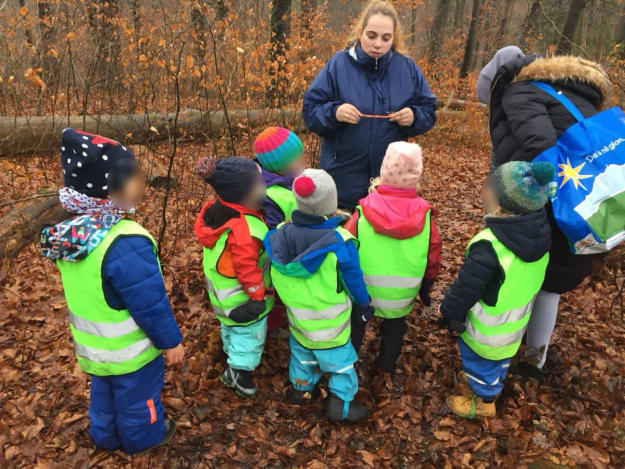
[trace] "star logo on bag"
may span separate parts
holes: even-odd
[[[572,181],[576,190],[581,186],[584,190],[588,191],[588,189],[582,184],[581,180],[591,178],[593,177],[593,175],[581,174],[580,173],[585,165],[585,162],[576,167],[572,167],[569,158],[567,158],[567,163],[558,165],[562,171],[558,173],[558,177],[563,177],[563,180],[560,186],[561,189],[567,182]]]

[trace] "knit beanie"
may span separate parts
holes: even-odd
[[[248,158],[240,157],[231,157],[218,159],[210,158],[205,158],[199,161],[197,165],[196,171],[199,177],[212,186],[219,197],[226,202],[240,204],[250,192],[256,181],[262,181],[262,177],[259,166]]]
[[[552,183],[555,175],[555,167],[549,162],[539,162],[531,163],[519,161],[513,161],[504,164],[495,170],[489,179],[496,193],[500,207],[508,212],[521,215],[537,211],[543,207],[554,193],[555,185]]]
[[[122,186],[128,176],[136,172],[139,168],[132,151],[117,142],[98,135],[70,128],[63,129],[61,152],[61,161],[64,178],[64,185],[90,197],[101,198],[106,198],[108,194]]]
[[[323,170],[317,169],[306,169],[302,174],[294,180],[293,187],[293,192],[297,202],[297,206],[299,210],[307,214],[318,216],[327,216],[335,212],[338,206],[336,185],[333,179],[328,173]]]
[[[281,171],[303,154],[303,145],[300,139],[296,134],[289,130],[281,127],[269,127],[256,137],[254,144],[254,150],[256,157],[263,168],[272,172],[277,172]]]
[[[422,151],[420,145],[401,141],[391,143],[388,147],[381,167],[380,178],[381,184],[403,189],[416,188],[420,180],[423,170]]]

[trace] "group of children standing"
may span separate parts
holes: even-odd
[[[353,400],[359,388],[355,367],[367,324],[375,316],[382,318],[376,380],[387,382],[396,365],[407,328],[406,321],[418,298],[429,307],[430,292],[440,268],[441,239],[434,223],[434,210],[417,192],[424,165],[420,146],[400,141],[389,145],[379,176],[352,215],[338,209],[335,181],[323,170],[305,169],[302,141],[288,129],[272,127],[260,134],[254,144],[256,159],[241,158],[201,159],[196,173],[215,190],[216,198],[204,206],[195,223],[195,233],[203,248],[203,268],[213,312],[221,323],[221,337],[228,364],[220,380],[245,398],[257,395],[252,374],[260,362],[268,330],[279,328],[286,310],[290,330],[289,403],[304,405],[322,394],[317,386],[323,373],[329,374],[328,419],[356,422],[367,418],[367,408]],[[163,371],[162,349],[171,364],[183,360],[181,337],[168,304],[152,238],[138,225],[125,217],[142,195],[141,173],[131,153],[119,143],[66,128],[63,135],[62,159],[66,187],[61,190],[61,201],[73,218],[42,233],[43,254],[55,260],[62,274],[78,362],[84,371],[92,375],[91,435],[97,446],[137,453],[166,442],[174,432],[175,422],[165,419],[160,399]],[[546,163],[509,162],[490,175],[483,192],[487,228],[470,241],[464,265],[441,306],[440,325],[457,334],[463,367],[462,377],[472,392],[447,398],[451,411],[466,418],[494,416],[494,400],[501,391],[511,357],[518,349],[546,269],[550,240],[549,225],[543,208],[551,193],[554,168]],[[82,201],[78,204],[69,203],[67,196]]]

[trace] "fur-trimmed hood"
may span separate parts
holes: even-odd
[[[599,64],[579,57],[571,56],[555,56],[557,57],[538,58],[522,68],[515,78],[515,82],[532,80],[550,82],[560,82],[575,81],[585,83],[597,89],[601,94],[600,108],[604,109],[612,93],[612,85],[607,74]]]

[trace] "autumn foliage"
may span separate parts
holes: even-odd
[[[471,422],[449,415],[444,399],[454,388],[459,362],[455,341],[436,327],[437,307],[463,259],[465,246],[481,225],[480,187],[488,169],[490,150],[486,110],[474,102],[476,71],[496,46],[500,27],[496,2],[483,2],[482,27],[488,28],[478,49],[475,66],[466,79],[459,79],[471,1],[461,13],[460,29],[452,28],[450,19],[439,54],[427,58],[427,39],[434,17],[433,1],[397,0],[409,37],[409,47],[443,106],[434,130],[418,139],[426,155],[422,192],[437,210],[444,245],[442,274],[434,289],[434,306],[413,312],[391,399],[374,403],[368,388],[376,345],[371,328],[358,369],[362,386],[357,398],[373,411],[367,424],[343,426],[326,422],[321,403],[302,409],[283,403],[288,384],[288,343],[283,339],[270,339],[255,379],[261,395],[255,400],[242,400],[218,383],[225,364],[220,348],[219,325],[209,308],[201,266],[201,249],[193,235],[193,220],[211,191],[193,174],[196,161],[203,156],[251,155],[251,144],[259,129],[242,124],[227,126],[217,135],[187,135],[171,125],[165,142],[142,142],[150,148],[142,153],[170,171],[177,185],[150,189],[137,212],[137,220],[160,238],[164,278],[186,343],[187,361],[181,368],[167,371],[164,403],[181,428],[171,445],[140,457],[96,451],[87,434],[88,377],[81,372],[74,358],[62,287],[56,267],[40,257],[34,241],[13,261],[0,264],[0,467],[244,467],[275,468],[286,467],[491,468],[625,467],[625,318],[621,309],[625,267],[618,252],[588,282],[564,297],[551,355],[563,372],[539,382],[511,376],[499,401],[497,419]],[[177,0],[109,2],[53,0],[0,3],[0,89],[0,116],[129,114],[197,109],[205,112],[299,107],[307,86],[332,53],[340,49],[359,2],[292,1],[289,39],[282,56],[272,62],[271,2]],[[62,185],[58,154],[41,153],[0,159],[0,215],[6,214],[17,202]],[[616,49],[601,56],[618,88],[615,100],[624,95],[625,63]],[[315,165],[320,139],[305,132],[300,119],[285,124],[301,132],[309,161]],[[536,34],[528,46],[547,54],[555,41]],[[517,24],[522,20],[530,2],[517,2]],[[503,38],[513,41],[510,28]]]

